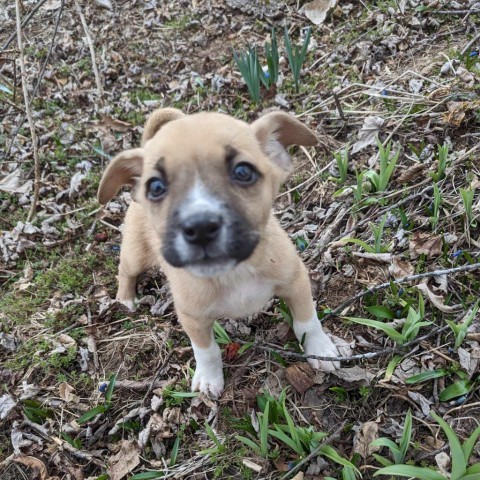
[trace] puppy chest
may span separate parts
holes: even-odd
[[[261,279],[250,279],[235,285],[235,284],[221,290],[221,293],[218,298],[211,306],[210,310],[213,316],[218,317],[225,317],[236,318],[251,315],[261,310],[272,297],[274,292],[274,288],[272,283]]]

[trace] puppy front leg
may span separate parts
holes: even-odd
[[[192,346],[196,363],[196,367],[194,376],[192,380],[192,391],[199,391],[203,393],[212,395],[214,397],[219,397],[223,391],[224,387],[224,379],[222,365],[221,351],[214,339],[213,334],[213,321],[201,319],[197,319],[177,311],[179,320],[190,339]]]
[[[293,320],[293,330],[299,342],[303,342],[303,347],[306,354],[335,357],[339,355],[336,347],[331,340],[325,333],[318,319],[314,303],[311,292],[311,287],[309,277],[306,269],[298,258],[299,267],[296,270],[294,280],[289,284],[287,288],[283,288],[279,295],[284,298],[292,314]],[[321,361],[309,358],[308,361],[313,368],[329,372],[339,368],[339,362]]]

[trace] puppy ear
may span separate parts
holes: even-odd
[[[123,185],[135,185],[137,179],[141,176],[143,168],[143,162],[144,150],[140,148],[125,151],[116,156],[110,163],[103,174],[98,190],[97,197],[100,204],[105,204],[113,198]]]
[[[264,152],[270,159],[275,164],[288,174],[292,171],[293,167],[290,155],[288,154],[287,147],[293,145],[314,146],[318,144],[318,140],[311,130],[305,126],[293,116],[283,112],[278,111],[269,113],[256,120],[251,126]]]
[[[142,137],[142,146],[150,139],[155,135],[158,130],[165,124],[169,122],[185,116],[180,110],[172,108],[163,108],[156,110],[151,114],[146,123]]]

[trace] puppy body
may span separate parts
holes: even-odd
[[[134,184],[133,199],[126,216],[120,261],[118,299],[133,309],[136,276],[149,267],[160,266],[169,280],[178,318],[191,341],[197,365],[191,388],[219,396],[224,386],[220,349],[213,338],[213,322],[220,317],[242,317],[259,311],[273,295],[283,298],[291,310],[294,321],[294,332],[308,354],[335,356],[338,352],[318,322],[307,272],[287,234],[283,231],[270,210],[281,183],[290,173],[291,165],[285,146],[295,143],[312,144],[317,141],[308,129],[287,114],[275,113],[262,118],[250,126],[221,114],[207,113],[186,117],[176,110],[166,109],[155,112],[145,127],[144,148],[122,153],[113,160],[104,175],[99,190],[99,201],[109,200],[124,183]],[[156,181],[154,194],[159,190],[157,177],[169,185],[167,194],[151,201],[152,183]],[[311,365],[330,371],[337,366],[331,363],[312,360]],[[197,240],[198,227],[200,232],[213,238]],[[244,181],[253,170],[254,180]]]

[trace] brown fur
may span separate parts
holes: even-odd
[[[285,148],[292,144],[315,145],[318,141],[311,131],[290,115],[280,112],[269,113],[250,125],[222,114],[214,113],[201,113],[186,117],[175,109],[163,109],[153,113],[147,123],[142,141],[144,147],[119,154],[106,169],[99,188],[98,196],[100,203],[107,203],[125,183],[134,186],[134,199],[126,215],[119,270],[118,300],[129,303],[134,300],[136,277],[149,267],[160,266],[169,280],[177,315],[186,332],[196,347],[208,348],[212,341],[212,325],[219,315],[242,316],[249,313],[250,299],[255,304],[255,292],[246,292],[244,302],[241,297],[248,288],[249,278],[268,292],[271,285],[273,294],[284,298],[292,312],[295,322],[308,322],[315,310],[307,271],[296,253],[295,247],[272,214],[271,208],[280,185],[290,173],[292,166]],[[161,255],[162,240],[167,234],[167,215],[185,197],[195,178],[199,178],[208,190],[223,201],[236,206],[260,234],[260,240],[252,255],[231,272],[219,277],[197,277],[186,269],[172,267]],[[239,153],[237,157],[254,165],[262,178],[248,189],[230,184],[226,175],[225,157],[230,148]],[[148,201],[145,194],[145,184],[150,177],[158,175],[158,167],[165,171],[171,188],[163,201],[157,202]]]

